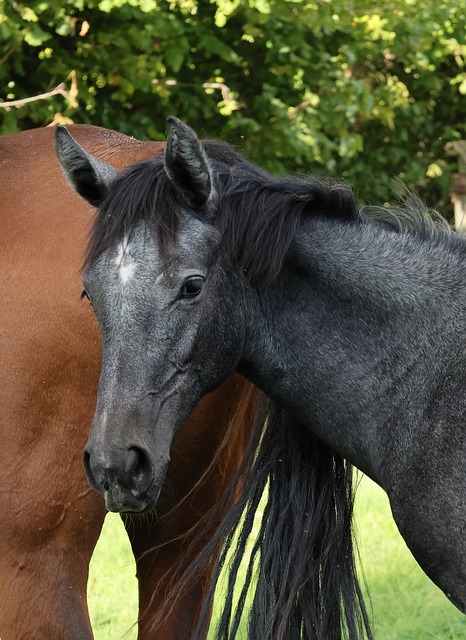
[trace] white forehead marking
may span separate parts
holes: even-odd
[[[164,272],[160,273],[157,277],[155,281],[155,285],[159,284],[162,279],[164,275],[163,273]]]
[[[114,263],[118,268],[119,277],[122,283],[125,284],[132,278],[136,269],[136,265],[130,254],[130,245],[127,237],[125,237],[118,247],[118,253]]]

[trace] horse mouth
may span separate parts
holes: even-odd
[[[107,510],[116,513],[138,513],[150,510],[154,508],[157,502],[160,492],[161,487],[155,489],[154,483],[145,491],[136,495],[131,491],[128,491],[122,488],[117,484],[113,484],[103,488],[101,492],[103,496]]]

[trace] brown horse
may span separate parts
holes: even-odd
[[[53,150],[53,129],[41,129],[0,137],[0,248],[1,297],[0,318],[0,346],[2,372],[0,383],[0,636],[3,640],[92,638],[86,600],[88,565],[106,513],[102,498],[89,487],[83,470],[82,455],[94,409],[101,356],[98,328],[87,300],[80,301],[81,290],[80,269],[93,211],[65,183]],[[189,639],[209,580],[208,575],[180,600],[164,623],[150,625],[166,592],[151,597],[168,569],[175,574],[185,568],[176,564],[190,537],[189,531],[216,501],[240,461],[248,436],[253,391],[241,379],[233,378],[213,394],[207,396],[173,448],[171,463],[155,517],[148,519],[133,518],[125,522],[136,560],[140,594],[139,639]],[[163,143],[141,142],[95,126],[70,126],[73,136],[90,152],[119,168],[162,153]],[[230,436],[222,441],[227,425],[234,418]],[[223,445],[221,463],[216,461],[216,452]]]

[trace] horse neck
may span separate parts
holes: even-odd
[[[459,250],[452,251],[446,239],[429,240],[385,231],[378,225],[359,226],[318,220],[294,244],[281,278],[275,286],[260,294],[249,324],[247,348],[243,365],[245,374],[269,395],[286,407],[328,444],[386,488],[391,465],[404,464],[411,439],[428,427],[424,418],[425,408],[439,387],[440,379],[458,363],[465,346],[464,330],[466,263]]]

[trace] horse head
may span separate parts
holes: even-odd
[[[189,127],[175,118],[170,119],[164,160],[145,161],[123,174],[87,153],[62,126],[56,130],[56,151],[65,176],[70,185],[98,211],[83,275],[84,295],[89,298],[99,323],[103,348],[102,366],[96,409],[84,455],[85,469],[91,485],[104,496],[108,510],[113,511],[139,511],[150,508],[156,503],[170,457],[170,447],[202,396],[219,385],[236,368],[242,340],[241,330],[235,320],[238,309],[229,296],[222,296],[222,262],[219,250],[220,234],[213,224],[216,197],[215,178],[203,145]],[[228,318],[228,323],[215,321],[221,315]]]

